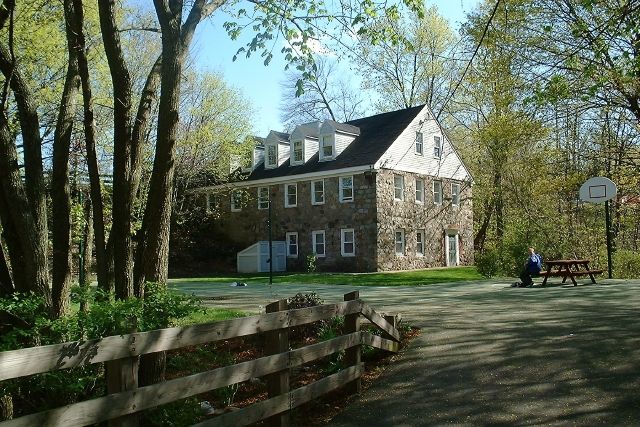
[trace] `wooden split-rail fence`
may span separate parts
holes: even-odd
[[[266,314],[224,321],[173,328],[10,351],[0,352],[0,381],[57,370],[105,362],[107,375],[107,395],[101,397],[22,417],[0,423],[0,427],[62,426],[66,427],[83,426],[108,421],[109,427],[132,427],[138,425],[140,411],[216,389],[246,381],[256,377],[267,377],[268,399],[235,411],[223,414],[199,423],[198,427],[245,426],[268,418],[270,426],[284,427],[290,424],[290,410],[338,387],[345,386],[354,394],[360,391],[360,380],[365,368],[361,360],[361,346],[366,345],[393,352],[398,352],[400,336],[392,316],[384,318],[360,299],[357,291],[344,295],[344,302],[287,311],[287,300],[276,301],[266,307]],[[265,332],[267,356],[260,358],[144,387],[137,387],[137,366],[141,355]],[[344,336],[293,350],[289,349],[288,328],[328,319],[337,316],[345,316]],[[345,369],[306,386],[291,390],[289,386],[289,373],[291,368],[335,353],[345,349],[344,361]],[[373,335],[360,330],[361,315],[380,328],[384,336]]]

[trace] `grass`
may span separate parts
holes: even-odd
[[[192,314],[185,318],[181,319],[177,322],[177,326],[182,326],[194,324],[207,323],[232,319],[246,316],[246,312],[237,310],[212,308],[204,307],[202,310]]]
[[[273,273],[273,284],[315,284],[373,286],[417,286],[438,283],[455,282],[485,279],[482,275],[478,273],[474,266],[466,267],[441,268],[383,273]],[[217,282],[221,283],[244,282],[251,284],[260,284],[269,283],[269,273],[259,273],[257,274],[240,274],[202,278],[171,279],[182,283],[195,282]]]

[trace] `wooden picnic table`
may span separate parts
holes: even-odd
[[[545,271],[540,271],[540,276],[545,276],[541,286],[545,286],[549,277],[562,277],[562,283],[565,283],[567,278],[570,278],[574,286],[578,286],[575,277],[588,275],[594,285],[596,282],[594,275],[603,273],[603,270],[590,269],[589,264],[592,260],[578,259],[573,259],[571,260],[554,260],[544,261],[547,267]]]

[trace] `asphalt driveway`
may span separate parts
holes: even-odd
[[[431,285],[422,287],[367,287],[308,285],[252,285],[245,287],[232,287],[228,284],[184,283],[178,285],[178,289],[205,297],[208,305],[259,312],[267,303],[302,292],[315,292],[327,302],[341,301],[344,293],[359,289],[361,298],[379,312],[400,313],[405,321],[421,329],[422,333],[372,387],[363,392],[349,407],[330,422],[330,427],[490,426],[640,426],[640,280],[616,280],[600,279],[596,285],[581,281],[577,287],[552,282],[544,288],[509,288],[510,280],[491,280]]]

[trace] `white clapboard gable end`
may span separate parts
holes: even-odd
[[[412,121],[389,147],[376,164],[376,168],[382,168],[399,170],[442,178],[448,178],[463,181],[471,181],[471,175],[457,152],[435,118],[429,107],[425,105],[422,110]],[[418,139],[420,143],[416,145]]]

